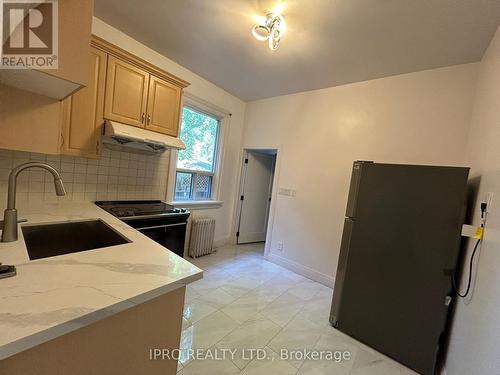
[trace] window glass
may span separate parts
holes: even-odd
[[[214,177],[216,162],[219,120],[215,117],[189,107],[185,106],[182,112],[182,120],[180,136],[181,140],[185,143],[187,149],[178,151],[175,186],[174,200],[178,201],[197,200],[208,200],[212,199],[212,188]]]
[[[215,161],[217,137],[218,123],[217,119],[204,113],[195,110],[184,106],[182,116],[182,124],[180,137],[186,146],[186,150],[181,150],[178,154],[177,168],[199,171],[213,172],[215,168]]]
[[[188,200],[192,199],[192,185],[193,175],[190,173],[178,172],[176,173],[175,194],[175,200]]]

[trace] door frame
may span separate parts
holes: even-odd
[[[236,246],[237,242],[237,238],[236,233],[238,232],[241,215],[241,200],[240,198],[243,192],[243,187],[245,176],[245,162],[248,152],[255,151],[257,152],[262,151],[275,151],[274,171],[273,172],[272,181],[271,202],[268,209],[266,235],[265,241],[264,256],[266,257],[270,251],[276,206],[278,179],[279,181],[280,161],[280,148],[275,146],[269,147],[246,147],[242,149],[240,160],[240,164],[238,180],[239,180],[238,187],[236,192],[233,224],[233,228],[231,238],[231,243]]]

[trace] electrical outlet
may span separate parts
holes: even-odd
[[[493,199],[494,193],[492,192],[488,192],[486,196],[486,205],[487,203],[486,212],[489,213],[490,213],[492,209]]]
[[[280,195],[288,196],[291,197],[295,197],[296,195],[296,190],[287,188],[279,188],[278,193]]]
[[[291,189],[285,188],[279,188],[278,194],[280,195],[289,196],[291,195]]]
[[[277,246],[277,250],[279,251],[283,251],[283,245],[284,247],[283,241],[278,241]]]

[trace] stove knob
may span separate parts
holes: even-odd
[[[177,208],[174,208],[173,211],[174,213],[178,213],[182,211],[181,210]]]
[[[182,208],[181,207],[180,212],[184,213],[188,210],[186,208]]]

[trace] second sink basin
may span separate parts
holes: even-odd
[[[131,242],[113,229],[101,220],[87,220],[52,224],[28,225],[22,226],[22,230],[27,248],[30,260],[38,259],[77,252],[124,244]]]

